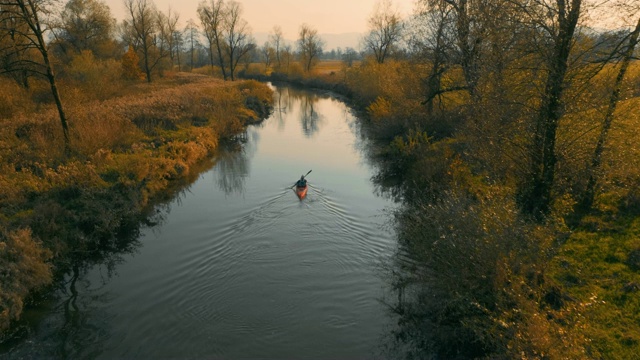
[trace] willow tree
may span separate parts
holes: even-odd
[[[50,30],[41,23],[40,17],[49,13],[48,6],[52,5],[49,1],[26,0],[0,0],[0,37],[2,37],[2,43],[10,45],[7,49],[1,49],[4,57],[12,59],[13,63],[10,67],[4,67],[3,72],[17,71],[24,69],[43,76],[47,79],[55,102],[62,128],[64,137],[65,150],[69,150],[69,132],[68,123],[56,82],[56,78],[49,54],[47,43],[45,39],[45,33]],[[40,54],[42,62],[21,56],[34,50]]]

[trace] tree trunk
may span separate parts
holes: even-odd
[[[222,50],[219,43],[219,39],[216,39],[216,46],[218,54],[218,57],[220,65],[224,80],[227,81],[228,77],[226,71],[224,62],[224,58]]]
[[[605,116],[602,129],[599,136],[588,171],[589,177],[585,191],[583,194],[580,205],[582,209],[586,210],[592,207],[595,196],[597,181],[597,173],[600,167],[605,143],[614,118],[614,113],[620,98],[620,93],[622,88],[622,84],[639,38],[640,32],[640,18],[635,29],[630,35],[628,47],[625,51],[619,71],[615,81],[615,84],[609,100],[609,104]]]
[[[41,53],[46,70],[46,77],[49,82],[51,91],[55,101],[63,131],[65,152],[68,153],[69,149],[69,132],[67,119],[65,114],[60,95],[57,88],[55,76],[48,54],[42,31],[38,17],[37,10],[33,1],[29,0],[27,2],[29,9],[26,8],[26,4],[23,2],[18,2],[21,8],[26,20],[34,33],[38,42],[38,49]]]
[[[479,78],[477,53],[481,39],[479,38],[475,39],[473,45],[470,44],[471,38],[471,20],[469,17],[468,0],[461,0],[458,5],[457,10],[457,21],[456,26],[458,41],[461,52],[461,64],[468,90],[472,98],[476,98],[477,93],[476,90]]]
[[[234,59],[235,55],[235,48],[233,45],[229,45],[229,70],[231,81],[235,81],[235,75],[234,77],[235,69]]]
[[[148,43],[146,37],[143,40],[143,50],[144,62],[145,72],[148,83],[152,83],[151,75],[151,71],[149,63],[149,50]]]
[[[557,160],[555,149],[558,124],[562,114],[561,98],[563,94],[565,79],[568,67],[568,60],[574,33],[580,14],[581,0],[571,0],[571,9],[567,14],[564,0],[558,0],[558,15],[559,31],[555,37],[553,54],[541,106],[539,110],[531,153],[531,165],[530,182],[526,183],[520,197],[520,204],[523,210],[541,220],[548,214],[552,200],[551,193],[555,178],[555,168]]]

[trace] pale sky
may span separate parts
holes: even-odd
[[[378,0],[236,0],[243,5],[243,17],[251,26],[253,33],[269,33],[275,25],[279,25],[283,31],[285,39],[296,40],[299,26],[305,23],[318,30],[319,34],[334,34],[356,32],[364,33],[367,28],[367,19],[371,14]],[[198,24],[197,7],[200,0],[153,0],[157,8],[166,13],[169,7],[180,14],[180,22],[183,27],[191,17]],[[125,10],[122,0],[105,0],[118,22],[124,18]],[[410,14],[413,9],[414,0],[391,0],[395,7],[396,6],[403,16]]]

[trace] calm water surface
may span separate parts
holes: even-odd
[[[137,253],[122,256],[122,261],[110,270],[100,264],[82,272],[70,291],[71,282],[46,309],[35,315],[27,335],[7,348],[0,348],[1,358],[215,358],[230,359],[263,358],[278,359],[311,358],[344,359],[373,358],[379,353],[379,345],[391,322],[380,301],[385,289],[384,279],[380,276],[379,265],[391,256],[395,245],[393,235],[383,226],[388,219],[383,210],[394,206],[389,200],[376,196],[370,180],[374,170],[364,154],[365,142],[360,135],[356,118],[343,103],[329,96],[284,87],[276,89],[275,112],[262,125],[249,127],[242,150],[223,152],[213,167],[166,205],[159,208],[163,222],[143,229]],[[300,202],[290,186],[311,168],[309,195]]]

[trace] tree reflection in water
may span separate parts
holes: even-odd
[[[289,109],[295,100],[300,104],[299,111],[299,116],[303,134],[307,137],[312,137],[319,129],[320,124],[323,119],[321,114],[320,114],[315,110],[315,106],[320,99],[325,99],[330,97],[329,95],[325,95],[313,93],[307,91],[303,91],[292,88],[286,88]]]
[[[234,194],[244,194],[246,179],[249,175],[250,167],[249,159],[253,157],[257,149],[255,145],[258,143],[259,135],[255,128],[262,125],[252,125],[241,134],[224,142],[221,150],[216,158],[215,171],[217,177],[216,182],[219,188],[227,195]]]
[[[284,130],[286,115],[292,107],[292,100],[289,94],[289,87],[280,87],[275,91],[276,99],[275,98],[274,114],[277,121],[279,130]]]
[[[90,227],[93,231],[86,231],[77,228],[67,233],[77,238],[72,240],[83,244],[82,250],[73,253],[58,264],[56,278],[51,290],[35,295],[30,306],[24,311],[20,321],[13,327],[13,331],[0,338],[0,354],[12,348],[9,358],[94,358],[104,351],[103,341],[110,330],[104,325],[112,315],[100,310],[104,308],[103,304],[108,303],[110,294],[104,291],[104,286],[116,274],[117,265],[124,263],[126,256],[137,252],[141,245],[141,231],[143,227],[154,227],[165,222],[170,209],[169,201],[185,195],[189,186],[198,176],[192,176],[157,199],[141,213],[136,211],[133,205],[127,206],[130,194],[125,191],[106,193],[79,193],[79,202],[101,201],[110,200],[113,206],[109,214],[102,214],[100,219],[96,219],[96,224],[106,223],[113,227]],[[86,278],[86,274],[98,268],[101,275],[99,283]],[[40,339],[29,346],[14,346],[30,338]],[[34,229],[39,229],[38,223],[33,223]],[[71,206],[66,203],[60,206]]]
[[[317,132],[319,128],[318,124],[320,117],[318,113],[314,109],[314,105],[317,101],[317,98],[308,96],[302,98],[301,105],[301,119],[300,117],[303,132],[307,137],[311,137]]]

